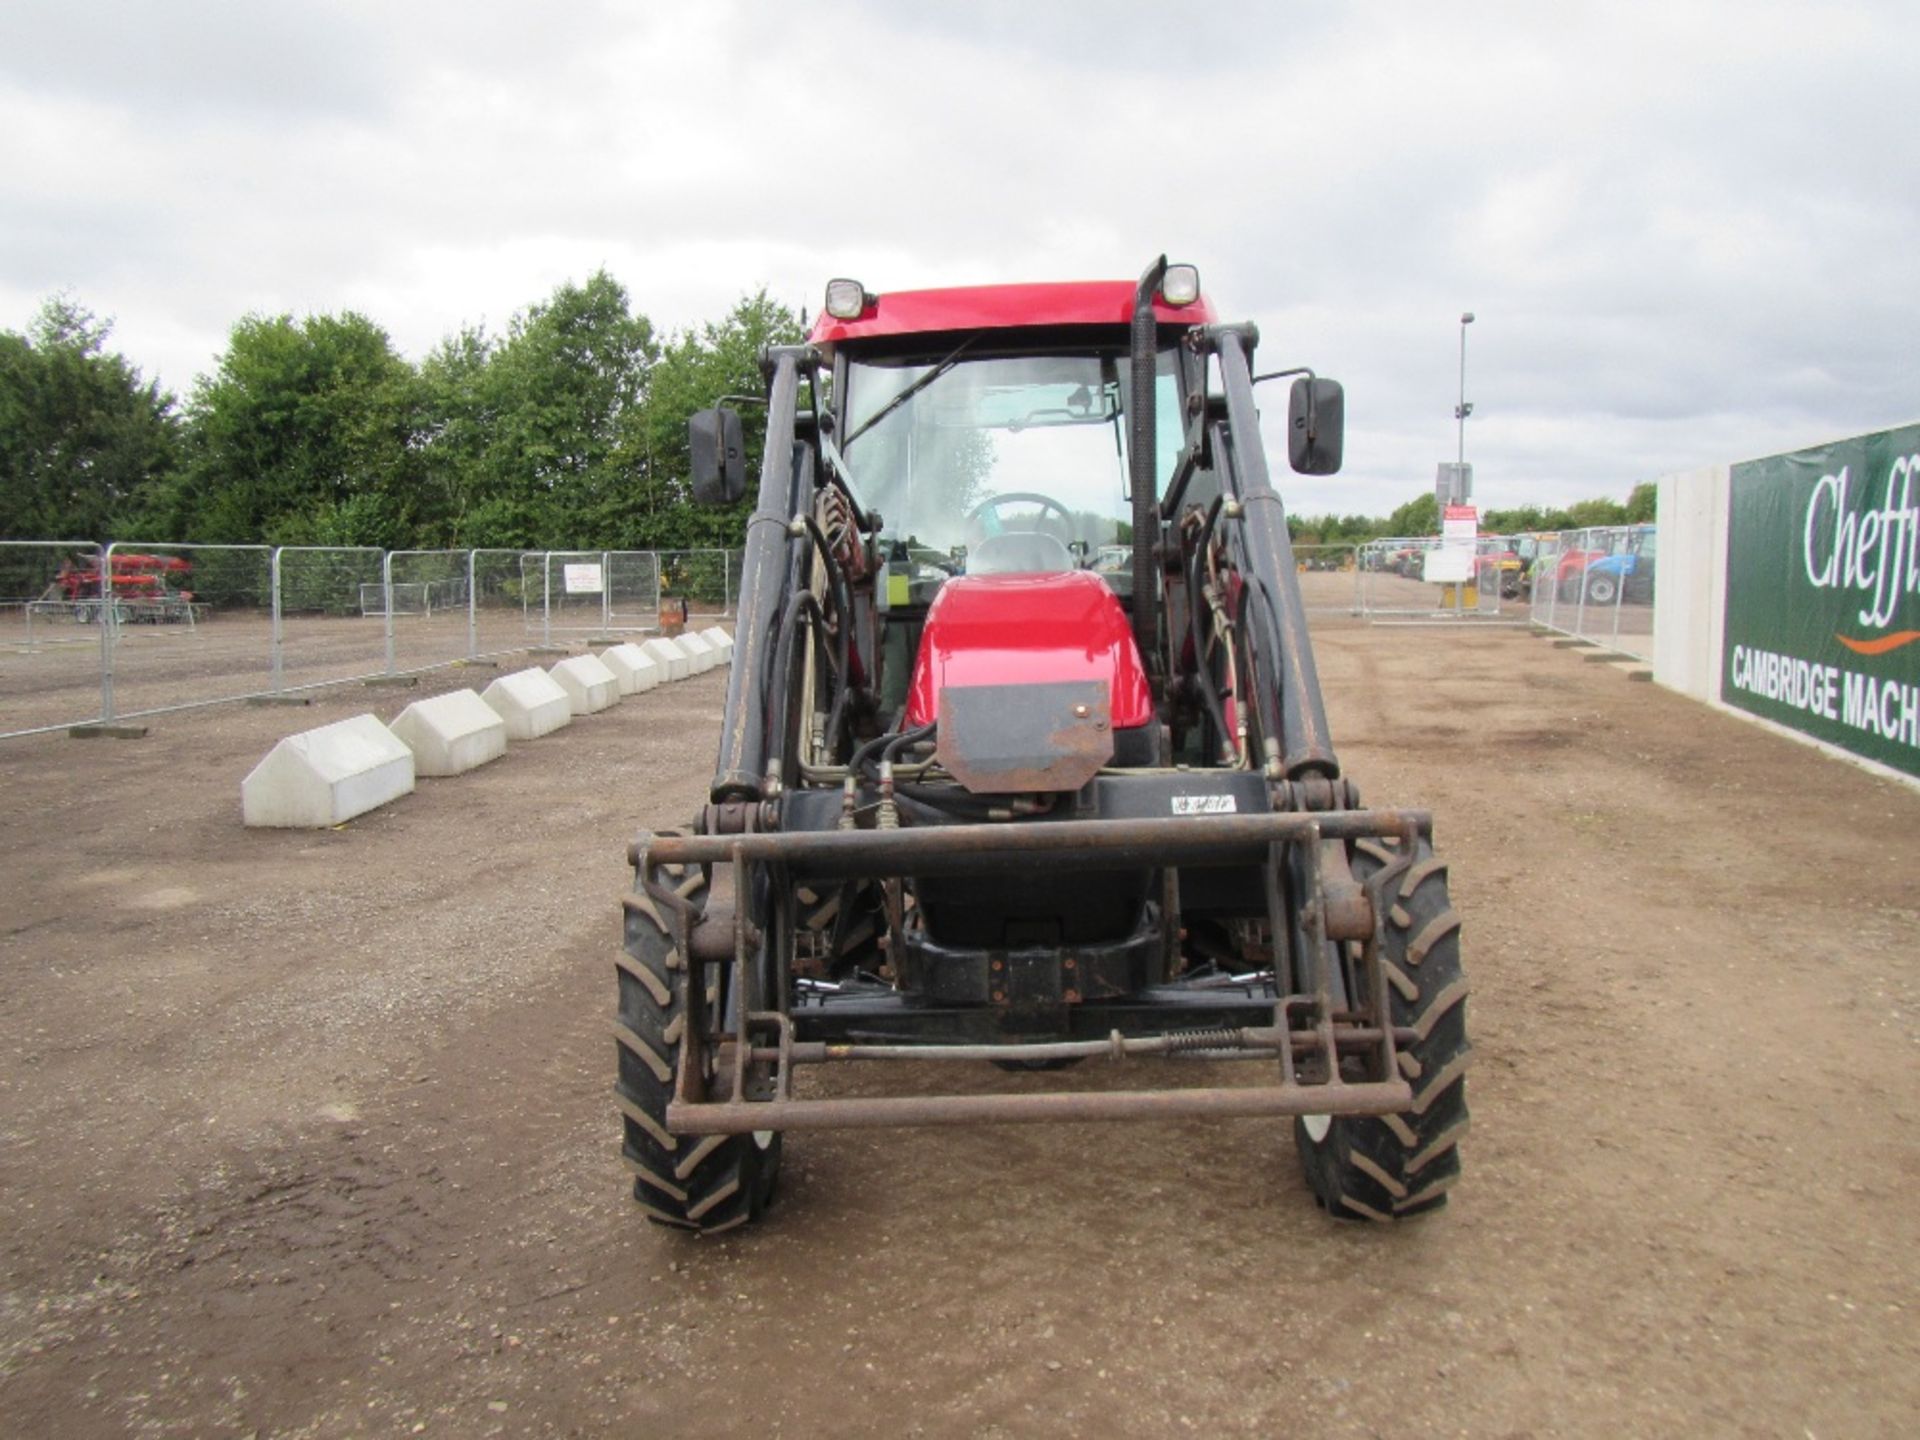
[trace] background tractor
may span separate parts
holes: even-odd
[[[1326,721],[1284,513],[1263,447],[1255,386],[1286,380],[1285,437],[1294,470],[1324,476],[1341,463],[1342,389],[1300,367],[1255,374],[1255,327],[1218,322],[1193,269],[1158,260],[1135,282],[1020,285],[885,294],[836,280],[806,344],[766,351],[766,440],[746,542],[738,629],[711,800],[687,831],[639,836],[618,969],[618,1097],[636,1201],[657,1222],[713,1232],[753,1220],[773,1198],[785,1135],[818,1127],[1242,1116],[1291,1116],[1311,1191],[1331,1214],[1388,1221],[1443,1205],[1467,1121],[1462,1075],[1468,1057],[1457,917],[1424,811],[1366,808],[1339,765]],[[1037,1073],[1020,1093],[932,1093],[911,1082],[854,1095],[806,1093],[806,1067],[869,1063],[908,1078],[930,1061],[980,1061],[1041,1073],[1096,1058],[1129,1067],[1128,1088],[1093,1088]],[[691,423],[695,494],[725,504],[746,494],[742,424],[723,408]],[[1181,1083],[1181,1059],[1241,1062],[1251,1084]]]

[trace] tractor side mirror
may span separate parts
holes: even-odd
[[[1301,474],[1328,475],[1338,472],[1342,461],[1344,421],[1344,392],[1338,381],[1315,377],[1302,377],[1293,381],[1290,394],[1288,432],[1289,461],[1293,470]]]
[[[718,506],[735,503],[744,497],[746,487],[745,464],[742,425],[738,412],[725,407],[696,411],[689,419],[690,467],[693,493],[697,504]]]

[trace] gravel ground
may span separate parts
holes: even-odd
[[[1465,927],[1476,1054],[1465,1176],[1444,1213],[1391,1232],[1331,1223],[1309,1201],[1283,1125],[1260,1122],[813,1133],[790,1137],[782,1199],[763,1228],[707,1242],[649,1228],[631,1211],[617,1154],[609,1018],[625,844],[637,828],[682,822],[703,798],[725,687],[718,672],[650,693],[334,831],[251,833],[239,826],[238,781],[279,734],[424,694],[338,690],[304,711],[227,708],[162,719],[137,743],[41,737],[0,744],[0,831],[8,872],[0,931],[0,1434],[47,1435],[1041,1434],[1910,1436],[1919,1410],[1920,985],[1914,973],[1920,795],[1515,632],[1344,627],[1323,632],[1318,654],[1341,758],[1372,801],[1432,807]],[[1103,1068],[1018,1078],[968,1066],[938,1078],[956,1089],[1115,1084]],[[867,1073],[818,1079],[821,1090],[876,1086]]]

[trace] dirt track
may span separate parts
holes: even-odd
[[[636,1221],[617,1160],[608,1019],[624,842],[637,827],[681,821],[701,799],[724,686],[716,673],[638,699],[334,832],[249,834],[238,826],[238,779],[278,734],[399,699],[355,690],[301,712],[233,709],[170,718],[136,744],[39,738],[0,745],[0,838],[9,861],[0,950],[0,1425],[6,1435],[989,1434],[1911,1435],[1920,1411],[1920,984],[1914,972],[1920,796],[1522,635],[1346,628],[1322,635],[1319,655],[1343,760],[1371,799],[1433,807],[1466,929],[1477,1059],[1466,1176],[1445,1213],[1392,1233],[1329,1223],[1307,1199],[1283,1126],[1261,1123],[808,1134],[790,1139],[782,1202],[759,1232],[699,1242]],[[1064,1078],[954,1072],[954,1086],[1112,1083],[1091,1066]]]

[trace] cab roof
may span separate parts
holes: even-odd
[[[877,297],[856,320],[839,320],[823,311],[812,326],[808,341],[823,346],[868,339],[945,332],[1064,326],[1124,327],[1130,325],[1136,285],[1129,281],[1082,281],[965,287],[891,292]],[[1191,304],[1175,308],[1156,298],[1155,315],[1160,324],[1187,326],[1211,323],[1216,318],[1204,293]]]

